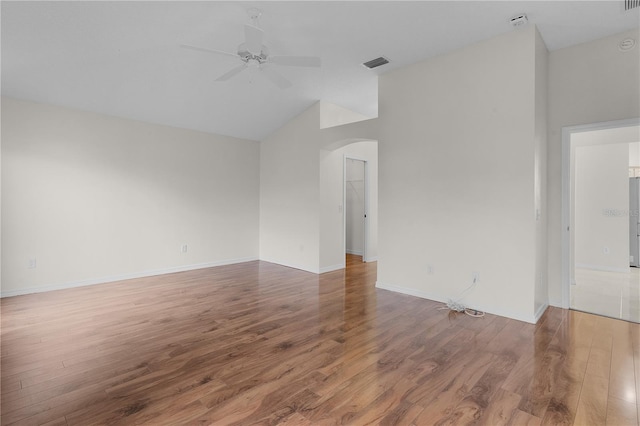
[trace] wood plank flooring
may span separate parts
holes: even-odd
[[[638,425],[640,386],[640,325],[574,311],[550,308],[536,326],[492,315],[481,318],[449,314],[432,301],[375,289],[376,263],[362,263],[356,256],[349,256],[347,270],[316,275],[259,261],[148,278],[1,299],[1,425],[180,424],[246,425],[259,424],[304,425],[441,425],[464,424],[513,425]]]

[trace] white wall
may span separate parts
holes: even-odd
[[[284,126],[260,144],[260,259],[316,273],[319,273],[320,231],[320,215],[319,210],[320,202],[319,105],[316,103]]]
[[[628,144],[610,144],[591,146],[579,146],[575,148],[575,259],[576,267],[608,271],[627,272],[629,265],[629,224],[627,215],[606,215],[605,210],[611,210],[623,212],[628,210],[629,202],[629,182],[628,175],[629,149]]]
[[[640,142],[635,142],[637,143],[630,143],[629,146],[629,167],[640,167]]]
[[[640,78],[640,49],[636,48],[626,52],[620,52],[617,47],[618,42],[628,36],[638,40],[640,36],[638,29],[623,33],[575,46],[550,52],[548,74],[549,81],[548,100],[548,171],[547,175],[548,201],[548,274],[550,303],[557,306],[562,305],[561,242],[563,233],[561,204],[562,196],[562,127],[583,124],[601,122],[640,117]]]
[[[338,126],[369,119],[371,117],[368,117],[332,103],[321,101],[319,105],[320,121],[320,128],[323,129]]]
[[[534,153],[534,197],[536,224],[536,241],[535,312],[539,313],[548,306],[547,259],[548,254],[547,239],[547,128],[548,54],[546,46],[536,28],[535,37],[535,121],[534,138],[535,142]]]
[[[251,141],[144,123],[64,108],[2,98],[2,296],[117,279],[254,259],[258,257],[259,144]],[[36,258],[36,268],[28,269],[28,261]],[[188,244],[188,253],[180,253],[182,244]]]
[[[536,32],[532,25],[436,58],[380,76],[379,138],[380,176],[378,286],[441,301],[456,297],[471,283],[473,271],[480,274],[478,285],[463,301],[467,305],[493,313],[531,322],[536,320],[534,299],[536,268],[535,196],[534,190]],[[427,265],[433,266],[433,274],[428,274]]]
[[[321,272],[326,272],[344,267],[345,259],[344,255],[345,251],[343,205],[343,172],[345,155],[366,160],[368,165],[368,221],[369,237],[367,241],[367,261],[377,261],[378,250],[378,143],[373,141],[363,141],[350,144],[332,151],[320,150],[321,215],[320,220],[321,237],[320,268]]]

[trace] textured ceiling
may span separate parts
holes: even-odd
[[[309,2],[79,2],[3,2],[1,6],[2,95],[72,107],[116,116],[257,140],[261,140],[318,100],[332,102],[370,117],[377,116],[377,75],[512,30],[509,19],[516,14],[526,13],[531,23],[536,24],[550,51],[639,27],[640,11],[624,12],[621,1],[515,1]],[[244,38],[243,25],[249,21],[245,10],[256,6],[264,12],[259,22],[265,33],[264,41],[273,55],[306,55],[322,57],[322,67],[318,69],[277,67],[294,85],[282,91],[259,76],[257,70],[249,70],[226,82],[214,82],[216,78],[239,64],[238,59],[182,49],[180,43],[234,52]],[[375,70],[367,70],[360,63],[385,55],[392,62]]]

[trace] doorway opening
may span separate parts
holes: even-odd
[[[367,262],[368,219],[367,221],[368,205],[368,181],[367,177],[368,165],[366,160],[356,158],[345,155],[344,160],[344,213],[344,241],[345,247],[344,251],[347,265],[358,261],[363,262]]]
[[[358,264],[368,264],[375,267],[377,259],[378,167],[378,142],[371,140],[344,140],[332,144],[331,149],[321,150],[320,165],[321,220],[320,233],[320,271],[323,273],[347,268],[348,257],[358,257]],[[352,211],[347,204],[347,197],[351,201],[364,201],[364,205],[356,215],[362,225],[351,226],[351,221],[346,222]],[[351,168],[360,165],[358,175]],[[354,247],[351,243],[354,239],[360,244]],[[364,179],[361,173],[364,167]],[[353,253],[348,255],[347,250]],[[347,247],[348,237],[350,241]]]
[[[563,224],[562,252],[563,278],[563,307],[640,323],[640,269],[633,267],[633,242],[637,235],[632,236],[632,220],[637,219],[638,207],[632,205],[630,178],[636,163],[640,163],[640,120],[624,120],[563,128],[563,194],[562,198]]]

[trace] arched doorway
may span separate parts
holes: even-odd
[[[377,261],[378,192],[378,142],[373,140],[351,139],[333,143],[320,151],[320,191],[321,195],[320,244],[320,272],[346,268],[346,254],[361,256],[364,262]],[[363,174],[350,173],[349,162],[360,166]],[[359,197],[362,205],[359,207],[352,205]],[[354,239],[360,239],[361,245],[359,248]],[[356,221],[358,214],[362,216],[362,222]],[[362,226],[360,234],[354,227]],[[363,212],[353,211],[360,207]]]

